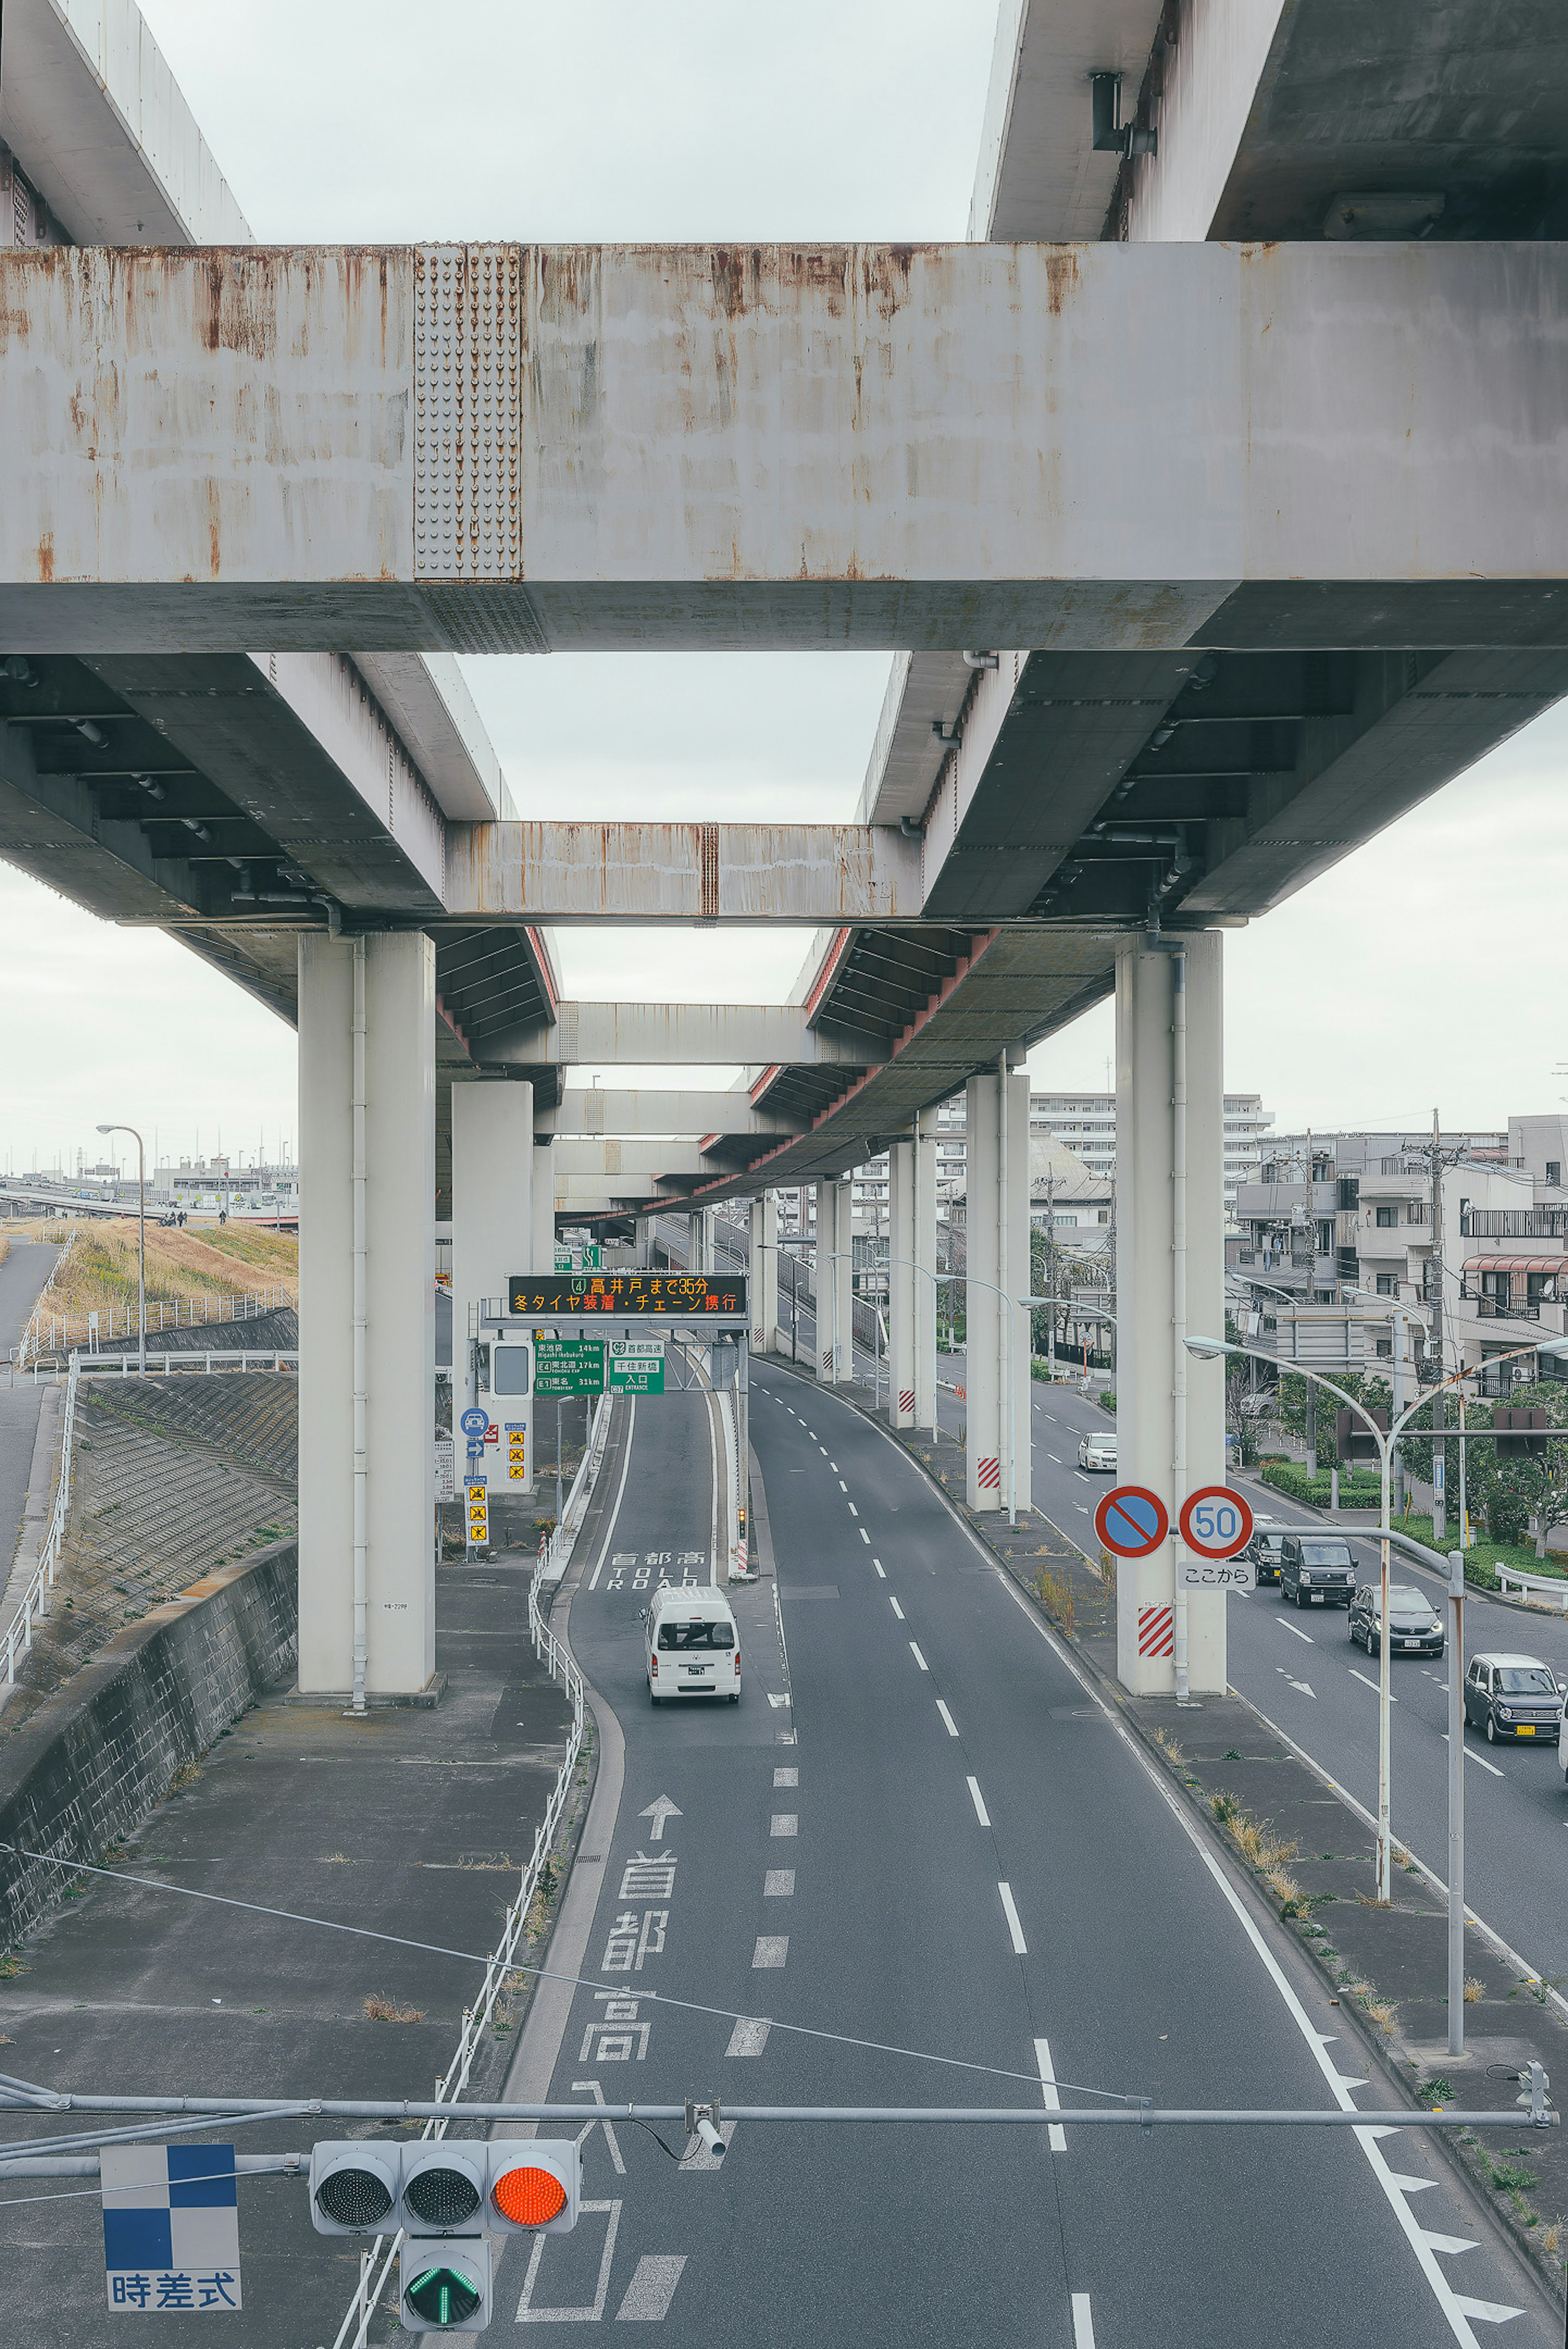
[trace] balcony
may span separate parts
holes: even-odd
[[[1542,1302],[1553,1303],[1556,1300],[1504,1298],[1488,1293],[1479,1293],[1461,1288],[1459,1301],[1474,1306],[1479,1319],[1538,1323],[1542,1319]]]
[[[1562,1247],[1568,1245],[1568,1208],[1549,1206],[1526,1209],[1471,1209],[1460,1216],[1460,1234],[1467,1238],[1515,1239],[1551,1239]]]

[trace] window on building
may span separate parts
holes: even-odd
[[[1392,1340],[1377,1340],[1376,1343],[1376,1349],[1377,1359],[1392,1359]]]
[[[1391,1204],[1378,1204],[1375,1211],[1375,1220],[1377,1228],[1388,1228],[1396,1226],[1398,1219],[1396,1206]]]
[[[1546,1161],[1545,1176],[1547,1184],[1554,1187],[1562,1187],[1562,1170],[1561,1162]]]
[[[1376,1292],[1381,1296],[1398,1296],[1398,1276],[1379,1273],[1376,1278]]]

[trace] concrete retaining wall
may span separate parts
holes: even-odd
[[[199,1757],[257,1695],[294,1667],[297,1634],[297,1545],[292,1540],[274,1545],[245,1563],[219,1569],[122,1632],[0,1751],[0,1947],[15,1940],[59,1897],[71,1877],[46,1857],[25,1859],[15,1850],[91,1861],[140,1823],[166,1793],[177,1770]]]

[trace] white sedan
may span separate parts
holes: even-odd
[[[1116,1432],[1089,1432],[1080,1437],[1078,1451],[1079,1469],[1099,1471],[1115,1474],[1118,1464],[1118,1441]]]

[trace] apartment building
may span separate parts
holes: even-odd
[[[1116,1143],[1116,1095],[1112,1092],[1035,1093],[1031,1097],[1031,1131],[1058,1140],[1093,1171],[1114,1179]],[[1264,1109],[1259,1093],[1227,1093],[1223,1098],[1224,1181],[1227,1226],[1235,1229],[1235,1200],[1241,1184],[1256,1180],[1265,1149],[1271,1145],[1274,1113]]]

